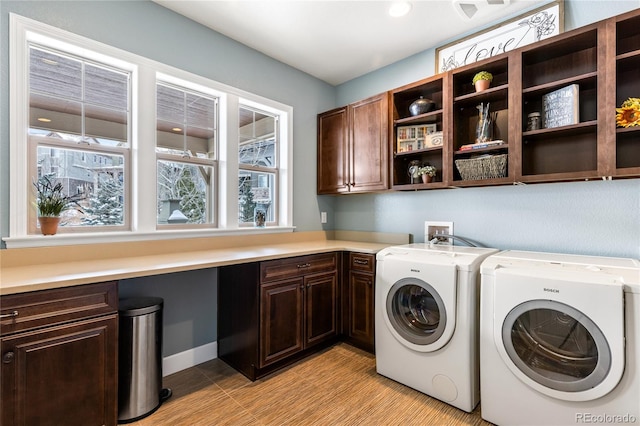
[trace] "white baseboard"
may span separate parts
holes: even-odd
[[[194,366],[201,363],[217,358],[217,342],[213,342],[163,358],[163,362],[162,366],[163,370],[163,377],[177,372]]]

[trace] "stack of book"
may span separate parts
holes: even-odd
[[[485,148],[500,146],[505,144],[506,143],[502,140],[495,140],[491,141],[483,142],[479,143],[467,144],[460,147],[459,151],[465,151],[478,149]]]

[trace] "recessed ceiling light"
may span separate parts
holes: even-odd
[[[181,132],[182,130],[182,128],[176,127],[175,127],[171,129],[172,131],[177,132]]]
[[[37,118],[37,121],[48,123],[51,122],[51,119],[46,118],[42,117],[38,117],[40,118]]]
[[[392,3],[389,9],[389,14],[393,17],[399,17],[403,16],[407,14],[411,11],[412,7],[411,3],[406,1],[397,1]]]

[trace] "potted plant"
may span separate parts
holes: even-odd
[[[62,184],[59,182],[54,185],[49,176],[41,176],[38,180],[33,182],[36,192],[36,204],[41,231],[43,235],[55,235],[60,221],[60,216],[62,212],[69,209],[73,204],[77,204],[73,197],[68,196],[64,194]]]
[[[425,165],[421,167],[418,170],[417,174],[422,177],[423,183],[429,183],[433,180],[432,179],[436,174],[437,169],[433,166],[429,165]]]
[[[474,75],[472,82],[475,86],[477,92],[479,92],[487,89],[493,79],[493,75],[487,71],[481,71]]]

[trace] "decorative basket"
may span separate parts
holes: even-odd
[[[486,155],[474,158],[455,160],[456,166],[463,180],[477,180],[499,178],[505,177],[507,173],[507,166],[508,154],[503,154],[499,155]]]

